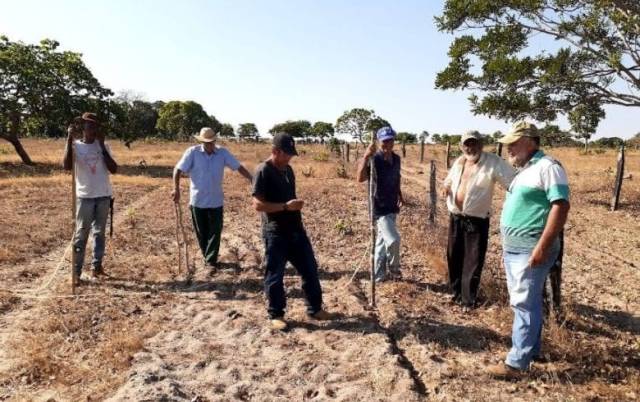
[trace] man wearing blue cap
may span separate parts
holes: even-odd
[[[369,161],[372,160],[375,172],[375,177],[373,201],[373,213],[377,228],[377,232],[375,252],[375,282],[385,281],[387,270],[392,277],[400,278],[400,236],[396,226],[396,218],[403,201],[400,184],[401,170],[401,157],[393,152],[394,142],[396,134],[392,128],[387,126],[378,130],[376,134],[380,150],[376,152],[377,147],[375,142],[370,145],[358,166],[357,177],[359,182],[369,181]]]

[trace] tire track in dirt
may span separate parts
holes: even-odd
[[[9,354],[10,349],[9,342],[13,339],[19,338],[22,331],[21,325],[38,317],[38,308],[45,299],[52,297],[73,297],[70,293],[63,295],[54,295],[54,292],[59,291],[63,282],[70,282],[70,274],[69,276],[71,247],[70,241],[66,245],[55,249],[41,259],[48,261],[43,267],[45,274],[33,283],[28,285],[21,289],[12,289],[11,293],[22,300],[21,308],[12,310],[0,316],[0,375],[11,370],[14,361]],[[140,208],[161,189],[157,188],[134,200],[127,208]],[[118,228],[126,218],[126,208],[114,215],[114,228]],[[109,240],[107,240],[107,254],[109,251]],[[33,261],[29,264],[39,264],[39,261]],[[87,253],[91,250],[88,244]]]

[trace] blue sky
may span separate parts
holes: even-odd
[[[63,1],[20,1],[3,1],[0,17],[0,32],[13,40],[36,42],[43,38],[57,39],[63,48],[83,53],[85,62],[102,84],[117,92],[127,90],[143,94],[147,100],[195,100],[221,121],[234,124],[253,121],[264,134],[273,124],[290,119],[333,122],[347,109],[362,107],[373,109],[400,131],[456,134],[472,128],[483,132],[506,131],[510,125],[502,121],[474,115],[469,111],[468,93],[435,90],[434,77],[447,63],[446,52],[453,37],[435,30],[433,17],[441,12],[442,1],[287,0],[183,1]],[[638,114],[633,108],[607,108],[607,117],[600,125],[597,136],[629,137],[640,130],[629,116]]]

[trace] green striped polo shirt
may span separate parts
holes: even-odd
[[[542,234],[548,217],[552,202],[559,200],[569,200],[569,190],[566,172],[559,162],[538,150],[531,159],[518,173],[513,180],[507,193],[501,216],[501,230],[504,250],[514,252],[529,252],[535,247]]]

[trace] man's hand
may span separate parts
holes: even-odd
[[[180,193],[179,189],[174,189],[171,194],[172,198],[175,203],[178,203],[180,199]]]
[[[304,204],[304,201],[299,199],[292,199],[286,203],[286,210],[289,211],[298,211],[302,209]]]
[[[443,186],[441,190],[440,195],[443,197],[448,197],[451,193],[451,187],[447,186]]]
[[[528,261],[530,269],[531,268],[536,267],[540,265],[546,260],[547,256],[547,252],[537,245],[532,252],[532,253]]]
[[[365,159],[368,158],[373,155],[376,151],[377,147],[375,142],[374,142],[370,144],[367,149],[364,156]]]
[[[70,142],[72,142],[75,137],[76,133],[78,133],[79,130],[77,128],[74,124],[70,124],[67,129],[67,135],[68,133],[67,140]]]

